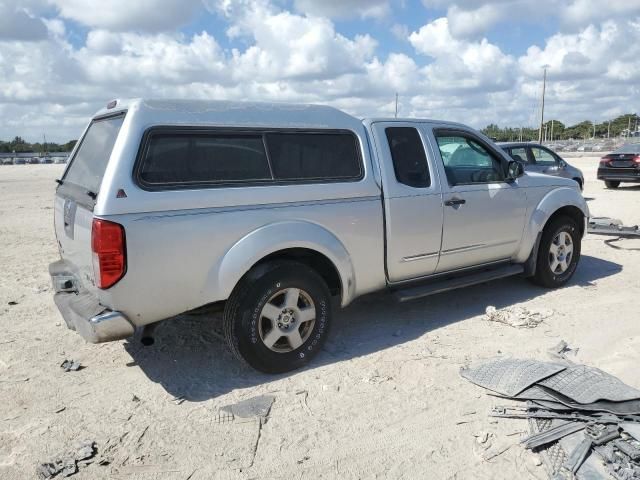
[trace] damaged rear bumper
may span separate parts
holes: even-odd
[[[122,339],[132,336],[135,328],[123,313],[111,310],[101,305],[98,298],[90,292],[79,289],[74,275],[67,269],[64,261],[58,261],[50,265],[49,269],[55,293],[54,301],[69,328],[76,331],[87,341],[93,343],[99,343]]]

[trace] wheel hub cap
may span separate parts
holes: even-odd
[[[302,289],[288,288],[279,291],[266,302],[262,309],[258,325],[258,332],[264,345],[271,350],[278,353],[288,353],[301,347],[310,338],[316,319],[316,309],[310,295]]]
[[[554,237],[549,250],[549,265],[553,273],[557,274],[561,274],[567,271],[571,263],[573,252],[573,242],[572,237],[567,231],[561,231]]]

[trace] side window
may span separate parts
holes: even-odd
[[[272,179],[261,135],[245,135],[189,134],[154,134],[150,139],[139,174],[141,181],[146,184],[185,184],[224,183],[244,181],[268,180]]]
[[[390,150],[396,178],[398,182],[415,188],[425,188],[430,186],[431,182],[426,156],[423,145],[417,130],[411,127],[387,127],[385,131]]]
[[[448,181],[450,185],[500,182],[506,180],[500,160],[496,158],[483,146],[478,142],[466,136],[448,133],[441,134],[435,133]]]
[[[511,148],[509,151],[510,156],[515,160],[519,161],[525,164],[529,162],[528,161],[527,151],[525,147],[517,147],[515,148]]]
[[[275,179],[280,180],[332,180],[355,179],[362,177],[361,161],[357,149],[355,137],[351,134],[343,133],[266,133],[266,139]]]
[[[531,147],[531,151],[535,159],[536,164],[546,166],[555,166],[557,162],[555,157],[549,152],[544,149],[537,147]]]

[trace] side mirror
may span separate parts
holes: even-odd
[[[513,160],[508,163],[507,176],[508,180],[512,181],[524,175],[524,167],[522,163],[518,161]]]
[[[563,160],[561,159],[559,162],[559,163],[560,168],[564,168],[563,169],[567,167],[567,163]]]

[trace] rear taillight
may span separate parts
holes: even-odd
[[[640,164],[640,155],[636,155],[633,159],[634,163],[639,164]]]
[[[116,283],[124,276],[126,269],[126,249],[124,228],[119,224],[105,220],[99,219],[94,219],[92,226],[92,245],[94,274],[97,288],[106,289],[112,286]]]
[[[604,167],[609,166],[610,158],[609,159],[606,155],[605,157],[602,157],[600,161],[600,166]]]

